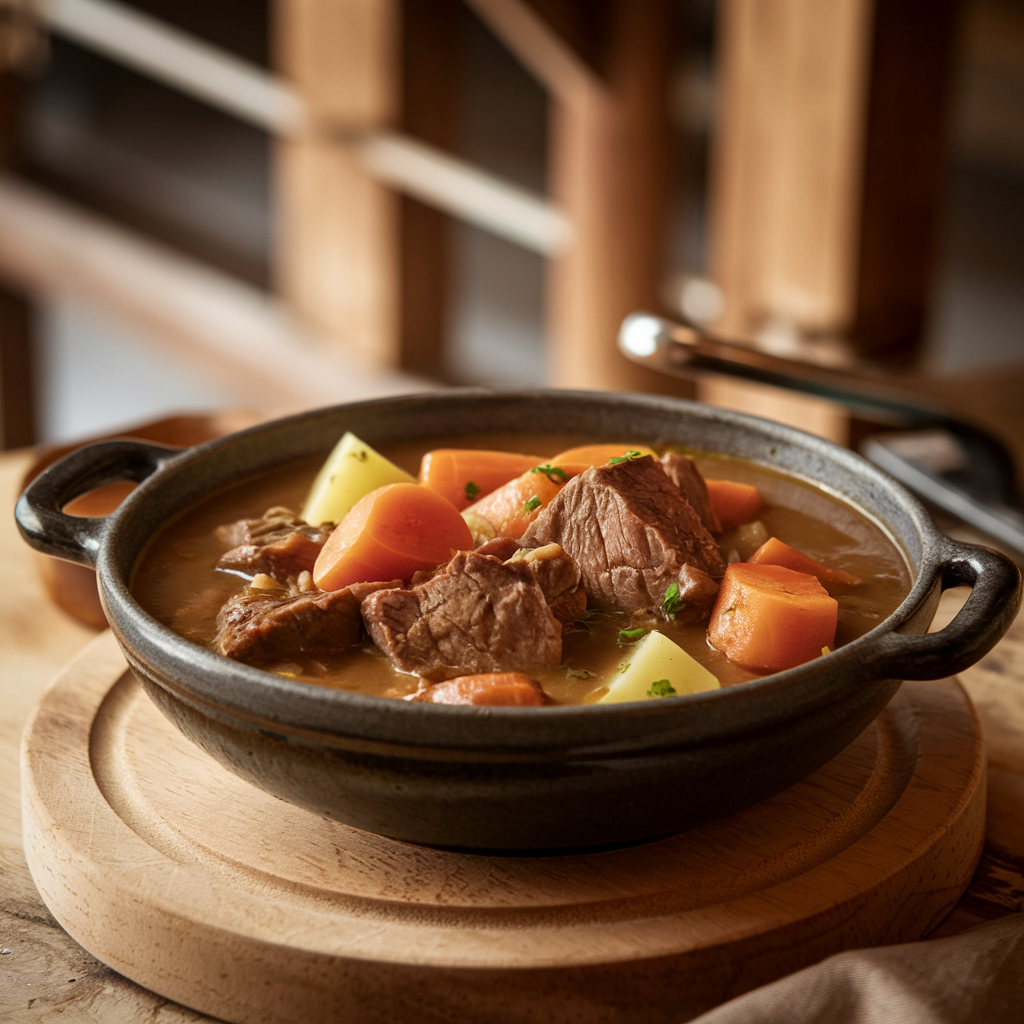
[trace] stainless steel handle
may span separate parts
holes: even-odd
[[[986,432],[949,414],[930,396],[915,392],[913,381],[852,362],[837,365],[789,359],[710,335],[694,328],[643,312],[626,317],[619,334],[619,350],[632,361],[670,375],[688,377],[697,372],[715,373],[779,387],[835,401],[890,426],[945,431],[962,452],[962,469],[946,474],[903,454],[881,434],[866,440],[861,452],[918,494],[1024,556],[1024,507],[1018,495],[1013,459],[1003,444]]]

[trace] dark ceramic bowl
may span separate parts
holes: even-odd
[[[650,396],[564,392],[505,393],[458,391],[339,406],[262,425],[182,452],[138,442],[111,442],[78,451],[40,475],[18,502],[17,520],[25,538],[40,551],[96,567],[106,615],[136,675],[155,703],[184,733],[230,769],[269,792],[362,829],[418,843],[481,849],[554,849],[623,843],[665,835],[762,799],[809,775],[850,743],[890,700],[903,679],[932,679],[955,673],[976,661],[1000,639],[1019,608],[1021,576],[1013,562],[989,550],[955,542],[937,532],[920,504],[890,478],[848,450],[781,425],[685,401]],[[632,437],[740,456],[816,482],[884,525],[906,554],[916,580],[906,601],[878,627],[824,659],[721,691],[629,704],[527,708],[441,706],[374,697],[306,684],[230,661],[177,636],[142,610],[129,592],[133,568],[155,530],[218,488],[298,458],[328,451],[346,429],[374,445],[414,438],[492,432],[578,432],[596,440]],[[59,510],[76,495],[104,483],[125,478],[142,482],[116,513],[104,519],[73,519]],[[953,622],[937,634],[925,634],[942,589],[969,584],[974,592]]]

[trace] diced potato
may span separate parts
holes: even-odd
[[[314,481],[302,512],[302,519],[313,525],[331,522],[338,523],[357,501],[373,490],[392,483],[417,483],[415,478],[385,458],[350,432],[346,432],[328,457]]]
[[[718,679],[680,647],[659,631],[651,631],[634,647],[623,661],[618,675],[608,682],[608,692],[600,698],[599,703],[610,703],[643,700],[661,696],[681,695],[721,688]]]

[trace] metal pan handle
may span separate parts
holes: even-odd
[[[131,440],[115,440],[85,447],[73,452],[50,467],[33,480],[19,499],[15,509],[15,517],[22,536],[31,547],[45,554],[91,567],[95,565],[102,538],[108,526],[108,517],[77,517],[66,514],[63,509],[73,499],[95,488],[118,481],[143,481],[181,453],[181,449]]]

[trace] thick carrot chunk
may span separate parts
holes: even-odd
[[[444,497],[419,484],[395,483],[376,489],[363,497],[346,514],[325,543],[314,565],[313,580],[322,590],[337,590],[353,583],[409,578],[418,570],[430,570],[449,560],[454,551],[470,549],[473,545],[471,532],[457,509]]]
[[[488,673],[457,677],[431,686],[405,699],[427,702],[449,704],[503,706],[539,706],[545,703],[544,693],[535,681],[522,673],[514,672]]]
[[[756,671],[773,672],[794,667],[819,656],[823,647],[833,647],[837,622],[838,604],[815,577],[780,566],[764,564],[736,563],[728,566],[708,627],[708,641],[737,665]]]
[[[514,478],[547,461],[542,457],[512,452],[464,449],[438,449],[426,453],[421,460],[418,482],[444,496],[460,511]]]
[[[771,537],[748,558],[749,563],[783,566],[794,571],[815,576],[829,592],[843,592],[861,583],[860,579],[839,569],[835,569],[818,562],[774,537]]]
[[[708,495],[712,509],[720,521],[722,532],[727,531],[754,518],[762,505],[761,495],[756,487],[734,481],[706,479]]]
[[[624,458],[633,452],[640,456],[648,455],[657,458],[656,454],[651,448],[641,445],[619,444],[601,444],[576,447],[560,453],[549,461],[554,465],[563,468],[569,476],[574,476],[588,468],[606,464],[613,458]]]
[[[494,530],[497,536],[519,538],[561,488],[563,482],[556,474],[549,475],[527,471],[469,507],[465,512],[483,518]]]

